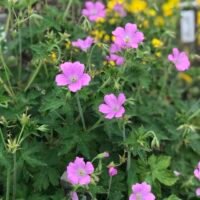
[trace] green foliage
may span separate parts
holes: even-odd
[[[33,200],[60,200],[68,199],[71,191],[76,190],[79,195],[80,199],[121,200],[127,199],[132,192],[131,185],[145,181],[152,186],[152,190],[158,200],[195,200],[195,188],[199,186],[199,182],[193,178],[193,171],[199,160],[200,152],[200,112],[199,89],[200,71],[194,62],[189,72],[178,73],[168,61],[167,56],[178,43],[176,39],[177,15],[167,17],[163,26],[154,25],[157,18],[163,15],[162,6],[163,1],[149,1],[148,11],[137,14],[129,12],[126,18],[120,19],[110,15],[105,22],[91,23],[85,17],[78,15],[81,11],[83,1],[59,0],[57,5],[50,5],[48,1],[30,0],[2,0],[0,4],[5,9],[9,16],[4,29],[0,30],[0,169],[1,173],[0,182],[0,199]],[[120,67],[106,61],[105,57],[108,55],[109,47],[112,42],[111,33],[117,26],[123,26],[129,21],[136,23],[145,36],[145,41],[136,49],[128,49],[120,54],[125,58],[125,63]],[[65,61],[79,61],[85,64],[85,69],[92,78],[90,84],[79,92],[80,99],[86,126],[86,131],[82,125],[81,117],[76,100],[76,94],[71,92],[65,87],[58,87],[55,83],[55,77],[59,72],[59,65]],[[73,187],[67,183],[66,189],[60,185],[60,178],[69,163],[79,156],[91,161],[102,152],[109,152],[110,158],[94,159],[93,163],[98,172],[92,183],[87,188]],[[98,106],[103,102],[103,96],[109,93],[118,94],[124,92],[127,99],[124,106],[126,110],[125,115],[120,119],[109,120],[104,118],[98,110]],[[72,46],[71,42],[80,38],[85,38],[88,34],[98,39],[95,45],[87,52],[83,52]],[[114,163],[118,170],[118,175],[113,177],[109,194],[109,184],[108,165]],[[155,38],[160,39],[164,46],[157,48],[151,42]],[[152,9],[156,12],[156,17],[147,13]],[[189,76],[193,80],[184,79],[183,75]],[[175,176],[174,171],[178,171],[181,175]],[[1,32],[7,36],[1,39]],[[147,20],[149,25],[144,26]]]

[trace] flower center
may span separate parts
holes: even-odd
[[[74,75],[70,77],[70,81],[73,83],[77,82],[77,78],[78,80],[77,76]]]
[[[116,112],[118,112],[120,108],[118,107],[120,106],[115,106],[114,108],[113,106],[113,111]]]
[[[130,37],[129,36],[125,36],[124,41],[126,42],[124,43],[129,43],[130,41]]]
[[[92,15],[96,15],[97,14],[97,10],[95,9],[94,8],[91,12]]]
[[[81,176],[85,176],[86,173],[85,172],[83,169],[79,169],[78,171],[78,175]]]

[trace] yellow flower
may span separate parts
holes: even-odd
[[[142,27],[147,28],[149,27],[149,21],[148,20],[144,20],[142,26]]]
[[[155,53],[156,57],[161,57],[161,52],[157,52]]]
[[[180,2],[180,0],[168,0],[167,2],[163,4],[162,8],[164,16],[169,16],[173,15],[173,12],[176,7],[177,9],[177,7]]]
[[[187,74],[182,72],[183,73],[179,73],[178,76],[179,78],[183,80],[189,84],[193,83],[192,82],[192,77],[191,76]]]
[[[103,39],[105,43],[106,42],[109,42],[110,40],[110,36],[107,34],[106,34]]]
[[[147,8],[147,2],[144,0],[131,0],[128,4],[127,2],[126,9],[130,12],[135,13],[139,13],[143,11]]]
[[[57,54],[53,51],[52,53],[51,51],[50,57],[52,62],[55,62],[57,59]]]
[[[151,42],[154,48],[161,48],[163,46],[163,42],[160,40],[156,38],[153,38]]]
[[[151,16],[156,16],[156,11],[153,9],[148,9],[147,12],[148,15]]]
[[[68,50],[71,46],[71,43],[72,42],[68,41],[65,43],[65,46]]]
[[[92,32],[90,33],[92,37],[93,35],[93,38],[97,41],[101,40],[104,36],[105,35],[105,31],[101,30],[92,30],[94,31],[90,31]]]
[[[157,16],[159,17],[156,17],[154,22],[155,26],[163,26],[164,24],[164,18],[161,16]]]

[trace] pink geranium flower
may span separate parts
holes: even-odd
[[[79,62],[73,62],[75,63],[70,62],[66,62],[60,65],[60,67],[62,73],[57,75],[56,78],[56,84],[59,86],[68,86],[68,89],[73,92],[77,92],[79,90],[83,87],[89,85],[90,80],[91,82],[91,77],[86,73],[84,73],[84,70],[85,66]]]
[[[194,175],[199,181],[200,179],[200,160],[197,166],[194,171]]]
[[[114,7],[114,10],[118,13],[120,17],[125,17],[126,16],[126,12],[123,6],[124,5],[120,3],[116,3]]]
[[[197,188],[196,191],[196,196],[199,197],[200,197],[200,188]]]
[[[118,170],[114,167],[109,167],[108,171],[109,175],[110,176],[114,176],[118,174]]]
[[[138,48],[138,45],[144,40],[144,36],[142,32],[138,31],[137,26],[136,24],[128,23],[125,26],[125,28],[119,27],[118,27],[111,33],[113,34],[115,39],[114,38],[114,43],[121,48],[125,48],[123,49],[130,48]]]
[[[85,9],[82,10],[82,15],[86,16],[91,21],[95,21],[95,22],[105,17],[106,13],[104,4],[98,1],[96,2],[89,1],[85,3]]]
[[[105,58],[109,61],[113,61],[116,65],[123,65],[124,63],[124,58],[123,57],[116,54],[111,54]]]
[[[85,163],[83,158],[77,157],[76,158],[74,162],[70,162],[68,166],[67,167],[67,179],[71,184],[76,185],[88,185],[91,181],[91,177],[90,175],[94,172],[94,168],[91,162],[87,162]]]
[[[85,52],[89,49],[94,42],[93,38],[89,36],[84,40],[80,39],[76,40],[78,41],[73,41],[72,44],[72,46],[76,47],[80,49]]]
[[[71,199],[69,200],[79,200],[78,196],[76,192],[70,192],[70,197]]]
[[[129,198],[129,200],[136,200],[140,199],[145,200],[155,200],[155,196],[154,195],[151,191],[151,186],[145,182],[144,182],[140,184],[138,183],[132,186],[132,193]]]
[[[180,71],[184,71],[188,69],[189,69],[190,65],[190,62],[188,57],[186,53],[184,52],[180,52],[177,48],[173,48],[173,50],[172,54],[169,54],[168,56],[168,60],[175,64],[177,70]]]
[[[113,117],[118,118],[122,117],[125,111],[123,104],[125,103],[126,99],[125,95],[122,93],[121,92],[117,98],[114,94],[111,94],[105,95],[104,99],[104,103],[99,106],[99,111],[104,114],[105,114],[105,118],[110,119],[115,118]]]

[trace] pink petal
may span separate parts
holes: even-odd
[[[68,80],[66,78],[63,74],[58,74],[55,79],[57,85],[60,86],[64,86],[69,84]]]
[[[92,174],[94,172],[94,168],[91,162],[87,162],[85,168],[85,169],[88,174]]]
[[[60,68],[65,75],[68,76],[68,74],[70,74],[73,67],[73,63],[69,62],[64,62],[66,63],[62,63],[60,66]]]
[[[69,90],[73,92],[76,92],[82,88],[82,85],[80,80],[75,83],[72,83],[68,85]]]
[[[115,113],[113,112],[112,112],[108,114],[104,117],[108,119],[112,119],[114,117]]]
[[[105,95],[104,99],[105,103],[111,107],[112,107],[117,104],[117,99],[115,95],[113,94],[107,94],[109,95]]]
[[[116,119],[117,118],[121,118],[123,115],[125,111],[124,107],[120,107],[119,111],[115,114]]]
[[[99,107],[99,111],[105,114],[107,114],[111,112],[112,111],[110,107],[109,106],[105,104],[101,104]]]
[[[174,58],[172,54],[169,54],[168,56],[168,60],[172,62],[174,61]]]
[[[88,185],[91,181],[91,179],[89,175],[87,175],[85,176],[80,178],[79,180],[79,184],[82,185]]]
[[[85,72],[81,78],[82,85],[85,86],[89,85],[90,81],[91,81],[91,77],[86,73]]]
[[[179,50],[177,48],[173,48],[173,50],[172,50],[175,58],[176,57],[179,55]]]
[[[128,23],[125,25],[125,30],[127,34],[131,34],[130,35],[135,33],[137,30],[137,25],[136,24]]]
[[[81,63],[77,61],[78,62],[74,62],[72,67],[74,68],[72,69],[73,73],[79,76],[81,76],[83,74],[85,66],[83,65],[85,64],[81,64]]]
[[[124,94],[125,93],[120,93],[118,97],[118,101],[120,105],[124,104],[126,100],[126,98]]]

